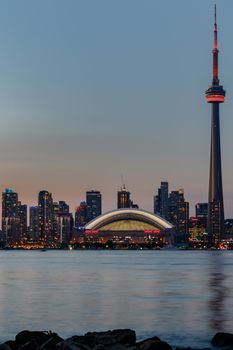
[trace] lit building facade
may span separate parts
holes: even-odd
[[[184,191],[182,189],[175,191],[171,191],[168,202],[168,214],[169,220],[176,228],[178,233],[179,233],[181,241],[188,241],[189,235],[189,203],[185,201],[184,195]]]
[[[6,189],[2,194],[2,231],[6,238],[6,244],[16,243],[20,241],[20,217],[18,201],[18,194],[11,189]]]
[[[208,203],[197,203],[195,206],[195,213],[197,218],[206,218],[207,220],[208,214]]]
[[[49,192],[45,190],[39,192],[38,199],[38,226],[39,238],[42,242],[47,243],[51,243],[53,240],[52,233],[53,235],[53,203],[52,194]]]
[[[71,239],[72,235],[72,231],[74,223],[73,219],[73,215],[69,212],[69,205],[64,201],[59,201],[59,206],[58,204],[59,209],[58,214],[58,231],[59,243],[62,244],[68,244]]]
[[[190,219],[189,228],[190,240],[193,242],[200,242],[207,241],[208,239],[206,230],[206,226],[207,222],[206,218],[202,217],[191,217]]]
[[[117,194],[117,207],[118,209],[125,208],[129,208],[131,207],[130,192],[128,191],[126,191],[125,184],[121,189],[121,191],[118,191]]]
[[[75,226],[77,229],[80,228],[84,227],[87,222],[87,206],[86,202],[81,202],[79,206],[75,209]]]
[[[30,238],[34,241],[38,241],[39,239],[39,213],[38,206],[33,206],[29,208],[29,232]]]
[[[161,185],[158,191],[157,195],[154,196],[154,213],[159,215],[164,218],[168,220],[168,197],[169,187],[168,182],[161,182]]]
[[[87,213],[87,222],[88,222],[101,215],[102,213],[102,197],[100,192],[92,190],[93,191],[87,191],[86,194]]]
[[[28,221],[27,209],[27,205],[23,204],[20,203],[22,202],[18,202],[18,208],[20,223],[20,234],[21,238],[27,239],[28,231],[27,221]]]

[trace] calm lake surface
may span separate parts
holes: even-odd
[[[174,345],[208,346],[210,340],[214,333],[221,330],[233,332],[233,251],[216,252],[212,251],[183,251],[162,250],[158,251],[0,251],[0,341],[15,337],[16,333],[24,329],[39,330],[54,330],[64,337],[93,330],[106,330],[116,328],[130,328],[135,329],[139,338],[157,335]]]

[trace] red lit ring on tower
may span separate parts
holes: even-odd
[[[208,95],[206,96],[206,100],[208,103],[215,102],[220,102],[220,103],[224,102],[225,98],[225,96],[221,95],[214,94],[212,95]]]

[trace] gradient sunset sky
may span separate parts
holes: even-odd
[[[195,203],[207,201],[208,189],[210,138],[210,106],[205,102],[204,93],[211,81],[214,3],[217,3],[217,16],[219,35],[220,63],[220,81],[226,90],[226,102],[221,107],[221,130],[223,181],[226,217],[233,217],[233,59],[232,33],[233,0],[175,0],[29,0],[0,0],[0,179],[1,191],[8,187],[18,192],[22,202],[30,205],[37,204],[37,194],[41,189],[52,191],[54,200],[67,200],[72,210],[85,198],[85,190],[98,189],[103,193],[103,212],[116,208],[116,192],[121,187],[121,173],[127,188],[132,194],[132,198],[142,209],[153,210],[153,196],[161,181],[169,181],[170,189],[184,188],[186,198],[190,203],[192,215]]]

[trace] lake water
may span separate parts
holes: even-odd
[[[158,251],[0,251],[0,341],[15,337],[16,333],[24,329],[37,330],[54,330],[64,337],[96,330],[105,330],[117,328],[128,328],[135,329],[139,338],[157,335],[174,345],[209,346],[209,341],[215,332],[222,330],[233,332],[233,251],[183,251],[162,250]]]

